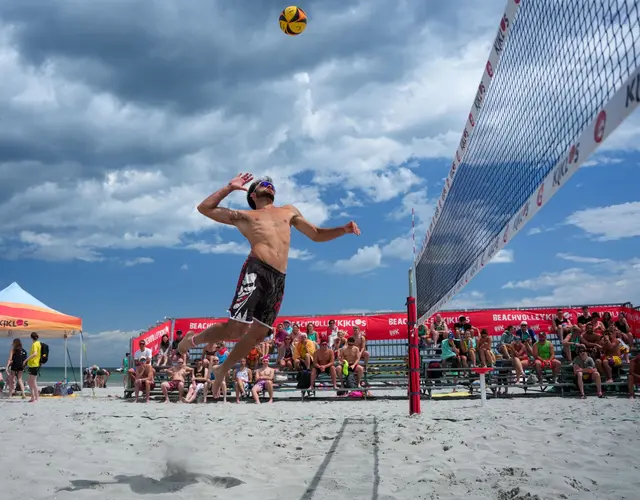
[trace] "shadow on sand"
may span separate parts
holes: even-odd
[[[109,481],[81,480],[71,480],[71,485],[63,488],[58,488],[56,492],[67,491],[71,492],[90,489],[95,489],[110,485],[124,484],[129,486],[132,492],[141,495],[177,492],[188,486],[199,483],[205,484],[219,488],[228,489],[245,483],[237,478],[228,476],[222,477],[205,474],[188,472],[178,464],[167,463],[165,474],[162,478],[157,479],[141,475],[118,475]]]

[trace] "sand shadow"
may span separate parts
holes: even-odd
[[[139,475],[117,475],[111,481],[79,480],[71,480],[71,486],[59,488],[55,492],[67,491],[72,492],[90,489],[95,489],[111,485],[125,484],[129,486],[132,492],[140,495],[178,492],[188,486],[200,483],[219,488],[228,489],[245,483],[241,480],[230,476],[215,476],[199,473],[192,473],[187,471],[179,465],[173,464],[167,464],[165,475],[160,479]]]

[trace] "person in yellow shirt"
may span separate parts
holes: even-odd
[[[30,402],[34,402],[38,401],[39,397],[37,382],[37,377],[39,373],[41,353],[41,345],[38,334],[36,332],[32,332],[30,336],[32,340],[32,344],[29,356],[25,361],[25,366],[28,366],[28,383],[31,394]]]
[[[305,332],[300,332],[300,339],[294,346],[293,353],[294,369],[298,370],[301,369],[301,362],[303,365],[305,370],[311,370],[313,356],[316,349],[315,343],[309,339]]]

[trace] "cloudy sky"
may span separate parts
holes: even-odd
[[[419,240],[424,235],[455,151],[504,8],[504,1],[448,3],[369,0],[309,0],[303,6],[311,19],[304,35],[288,38],[278,29],[278,13],[285,5],[274,0],[238,4],[231,2],[112,0],[0,1],[0,289],[14,281],[53,308],[83,317],[90,361],[108,365],[119,359],[131,335],[164,317],[223,316],[248,247],[234,229],[217,225],[197,213],[194,206],[241,170],[273,176],[281,203],[294,203],[308,219],[322,226],[339,226],[354,218],[362,228],[362,235],[316,245],[295,234],[283,314],[404,309],[407,270],[411,262],[411,208],[416,209]],[[640,301],[640,153],[640,122],[633,118],[616,132],[604,147],[450,306],[464,307]],[[231,195],[229,206],[246,207],[242,194]]]

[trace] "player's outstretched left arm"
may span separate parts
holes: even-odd
[[[333,228],[320,228],[305,219],[297,208],[293,206],[290,206],[291,210],[293,211],[294,215],[291,221],[291,225],[314,242],[328,242],[346,234],[351,234],[360,235],[360,230],[355,222],[351,221],[345,225]]]

